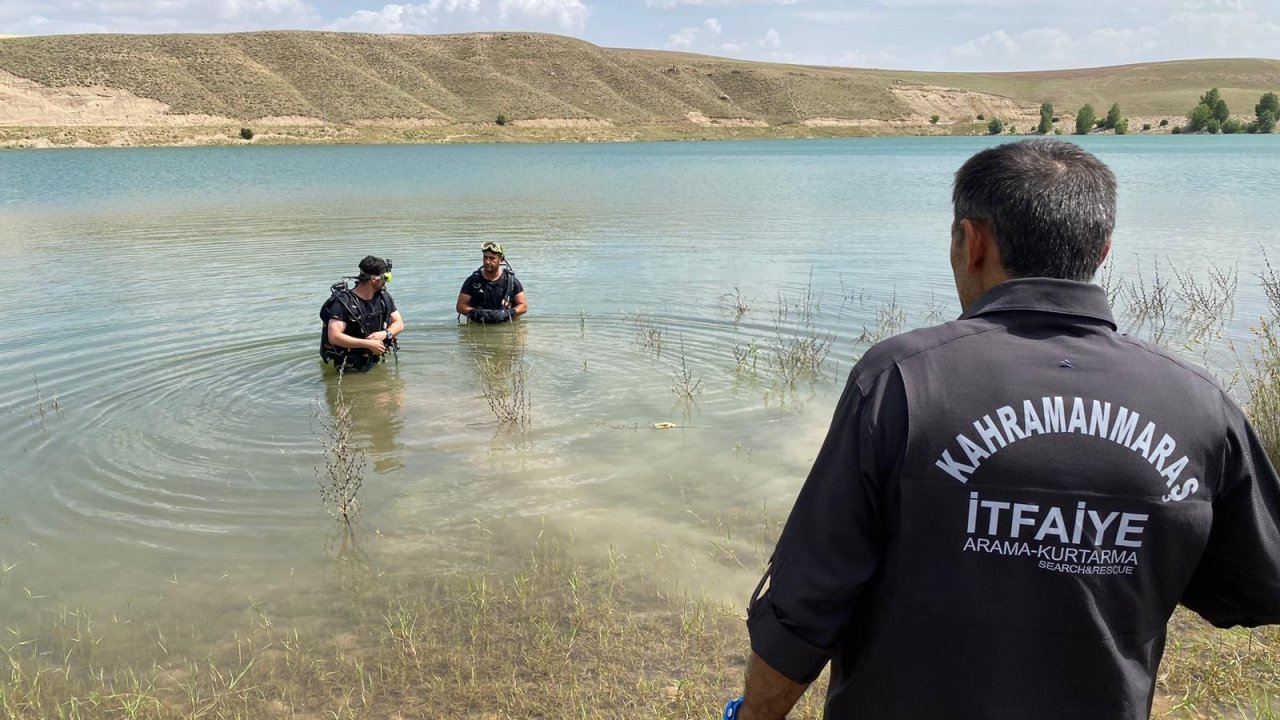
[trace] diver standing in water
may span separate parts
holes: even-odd
[[[506,261],[502,246],[495,242],[487,242],[482,245],[482,266],[463,282],[456,305],[457,314],[466,316],[470,322],[489,323],[500,323],[512,320],[527,312],[527,302],[522,284]]]
[[[348,288],[347,278],[333,286],[330,298],[322,308],[320,314],[323,323],[320,353],[325,362],[333,362],[339,371],[367,371],[379,362],[388,350],[397,349],[396,337],[404,328],[404,323],[393,299],[386,287],[391,280],[392,261],[370,255],[361,260],[355,288]]]

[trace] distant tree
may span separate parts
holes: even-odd
[[[1197,132],[1206,129],[1208,122],[1213,119],[1213,112],[1211,106],[1202,102],[1194,108],[1188,116],[1188,122],[1186,129],[1190,132]]]
[[[1259,116],[1257,121],[1252,125],[1256,132],[1261,133],[1271,133],[1275,131],[1278,115],[1268,110],[1264,110]]]
[[[1004,123],[999,117],[992,117],[988,124],[988,134],[995,135],[1002,133],[1004,129]]]
[[[1183,130],[1181,126],[1174,126],[1171,130],[1171,134],[1180,134],[1184,131]]]
[[[1114,129],[1121,120],[1121,113],[1119,103],[1114,103],[1110,108],[1103,124],[1103,127],[1107,129]]]
[[[1201,96],[1199,100],[1199,104],[1203,104],[1208,106],[1212,109],[1220,99],[1220,95],[1217,88],[1213,88]]]
[[[1211,134],[1216,134],[1220,132],[1221,128],[1221,123],[1215,118],[1210,118],[1206,123],[1204,129]]]
[[[1226,122],[1230,116],[1230,112],[1224,99],[1218,99],[1216,103],[1213,106],[1213,117],[1221,124]]]
[[[1246,129],[1246,125],[1239,120],[1234,118],[1228,118],[1225,122],[1221,123],[1221,129],[1224,134],[1235,134],[1244,132]]]
[[[984,114],[980,113],[976,115],[976,120],[978,121],[982,121],[986,119]]]
[[[495,121],[497,125],[501,126],[505,126],[508,121],[507,117],[503,114],[498,114]]]
[[[940,116],[936,114],[933,114],[930,119],[930,123],[935,125],[939,122],[940,118]]]
[[[1048,134],[1053,127],[1053,107],[1051,103],[1046,102],[1041,104],[1040,113],[1040,121],[1036,131],[1040,134]]]
[[[1145,133],[1145,131],[1149,131],[1152,129],[1152,125],[1149,123],[1143,123],[1142,129]]]
[[[1120,120],[1115,124],[1114,129],[1115,134],[1120,135],[1127,134],[1129,121],[1125,118]]]
[[[240,129],[239,136],[246,141],[250,140],[254,137],[254,133],[251,129],[246,127]]]
[[[1016,126],[1012,124],[1008,126],[1008,130],[1009,134],[1017,134],[1017,130]]]
[[[1261,96],[1259,103],[1255,107],[1255,116],[1259,118],[1266,112],[1270,111],[1273,117],[1280,117],[1280,98],[1274,92],[1268,92]]]
[[[1084,135],[1088,134],[1095,121],[1096,114],[1091,104],[1086,104],[1077,112],[1076,121],[1076,135]]]
[[[1162,118],[1159,124],[1160,127],[1164,127],[1168,126],[1169,122],[1170,121],[1166,118]]]

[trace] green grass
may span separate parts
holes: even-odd
[[[523,562],[482,561],[481,566],[444,577],[393,576],[346,552],[331,587],[322,594],[281,593],[210,614],[201,612],[202,597],[170,599],[171,607],[102,617],[68,608],[38,612],[30,624],[6,629],[0,639],[0,707],[10,720],[60,718],[520,718],[710,718],[725,699],[740,692],[746,647],[737,609],[676,589],[657,574],[663,550],[644,561],[626,558],[611,546],[599,554],[539,532]],[[816,692],[793,717],[816,718],[820,694]],[[712,550],[724,560],[725,546]]]
[[[496,522],[480,528],[476,564],[436,578],[373,563],[349,541],[334,552],[334,573],[318,587],[293,585],[240,601],[211,598],[207,588],[177,588],[157,603],[132,602],[112,613],[96,615],[83,608],[37,608],[39,595],[25,601],[34,608],[24,621],[0,629],[0,706],[6,719],[89,718],[185,719],[204,718],[602,718],[622,716],[654,720],[715,719],[723,700],[740,692],[747,648],[741,608],[687,592],[670,580],[671,563],[684,563],[659,543],[649,552],[628,557],[614,547],[588,547],[515,522]],[[1280,628],[1215,630],[1181,609],[1175,615],[1159,676],[1154,718],[1280,718]],[[696,520],[720,540],[710,543],[700,561],[751,571],[761,570],[781,522],[764,509]],[[791,719],[819,719],[826,676],[805,694]],[[6,565],[0,596],[10,608],[22,606],[21,569]],[[528,547],[523,560],[505,558],[499,548]]]

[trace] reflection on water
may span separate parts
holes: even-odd
[[[339,403],[345,403],[351,418],[355,443],[377,457],[373,469],[380,474],[403,468],[403,463],[397,458],[397,451],[401,450],[398,440],[404,429],[405,383],[399,372],[397,355],[369,372],[340,373],[330,365],[324,365],[325,398],[330,418],[339,416]]]

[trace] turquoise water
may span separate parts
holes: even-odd
[[[319,503],[316,468],[324,466],[319,421],[332,410],[337,383],[317,359],[318,311],[330,285],[370,252],[395,259],[393,292],[408,325],[397,362],[343,382],[367,466],[359,531],[376,559],[427,573],[465,566],[477,523],[512,517],[539,523],[590,544],[641,547],[661,541],[684,565],[687,584],[741,603],[754,580],[758,557],[743,567],[705,561],[708,546],[733,530],[717,519],[785,512],[818,449],[844,375],[886,318],[910,327],[950,318],[958,312],[947,262],[950,176],[988,138],[903,138],[805,141],[521,146],[278,147],[7,151],[0,154],[0,259],[12,280],[2,299],[0,405],[0,559],[46,604],[125,602],[157,596],[177,580],[240,598],[326,567],[333,523]],[[1280,224],[1275,181],[1280,145],[1275,137],[1164,137],[1084,138],[1115,171],[1122,187],[1112,277],[1151,279],[1156,263],[1203,275],[1209,265],[1239,272],[1239,285],[1223,336],[1198,351],[1225,372],[1265,304],[1255,276]],[[530,314],[517,327],[483,330],[458,325],[453,307],[461,282],[479,263],[479,245],[501,240],[530,300]],[[807,335],[831,342],[819,376],[783,386],[768,364],[776,348]],[[482,393],[495,368],[523,371],[529,403],[526,427],[500,425]],[[690,403],[672,390],[684,376],[700,390]]]

